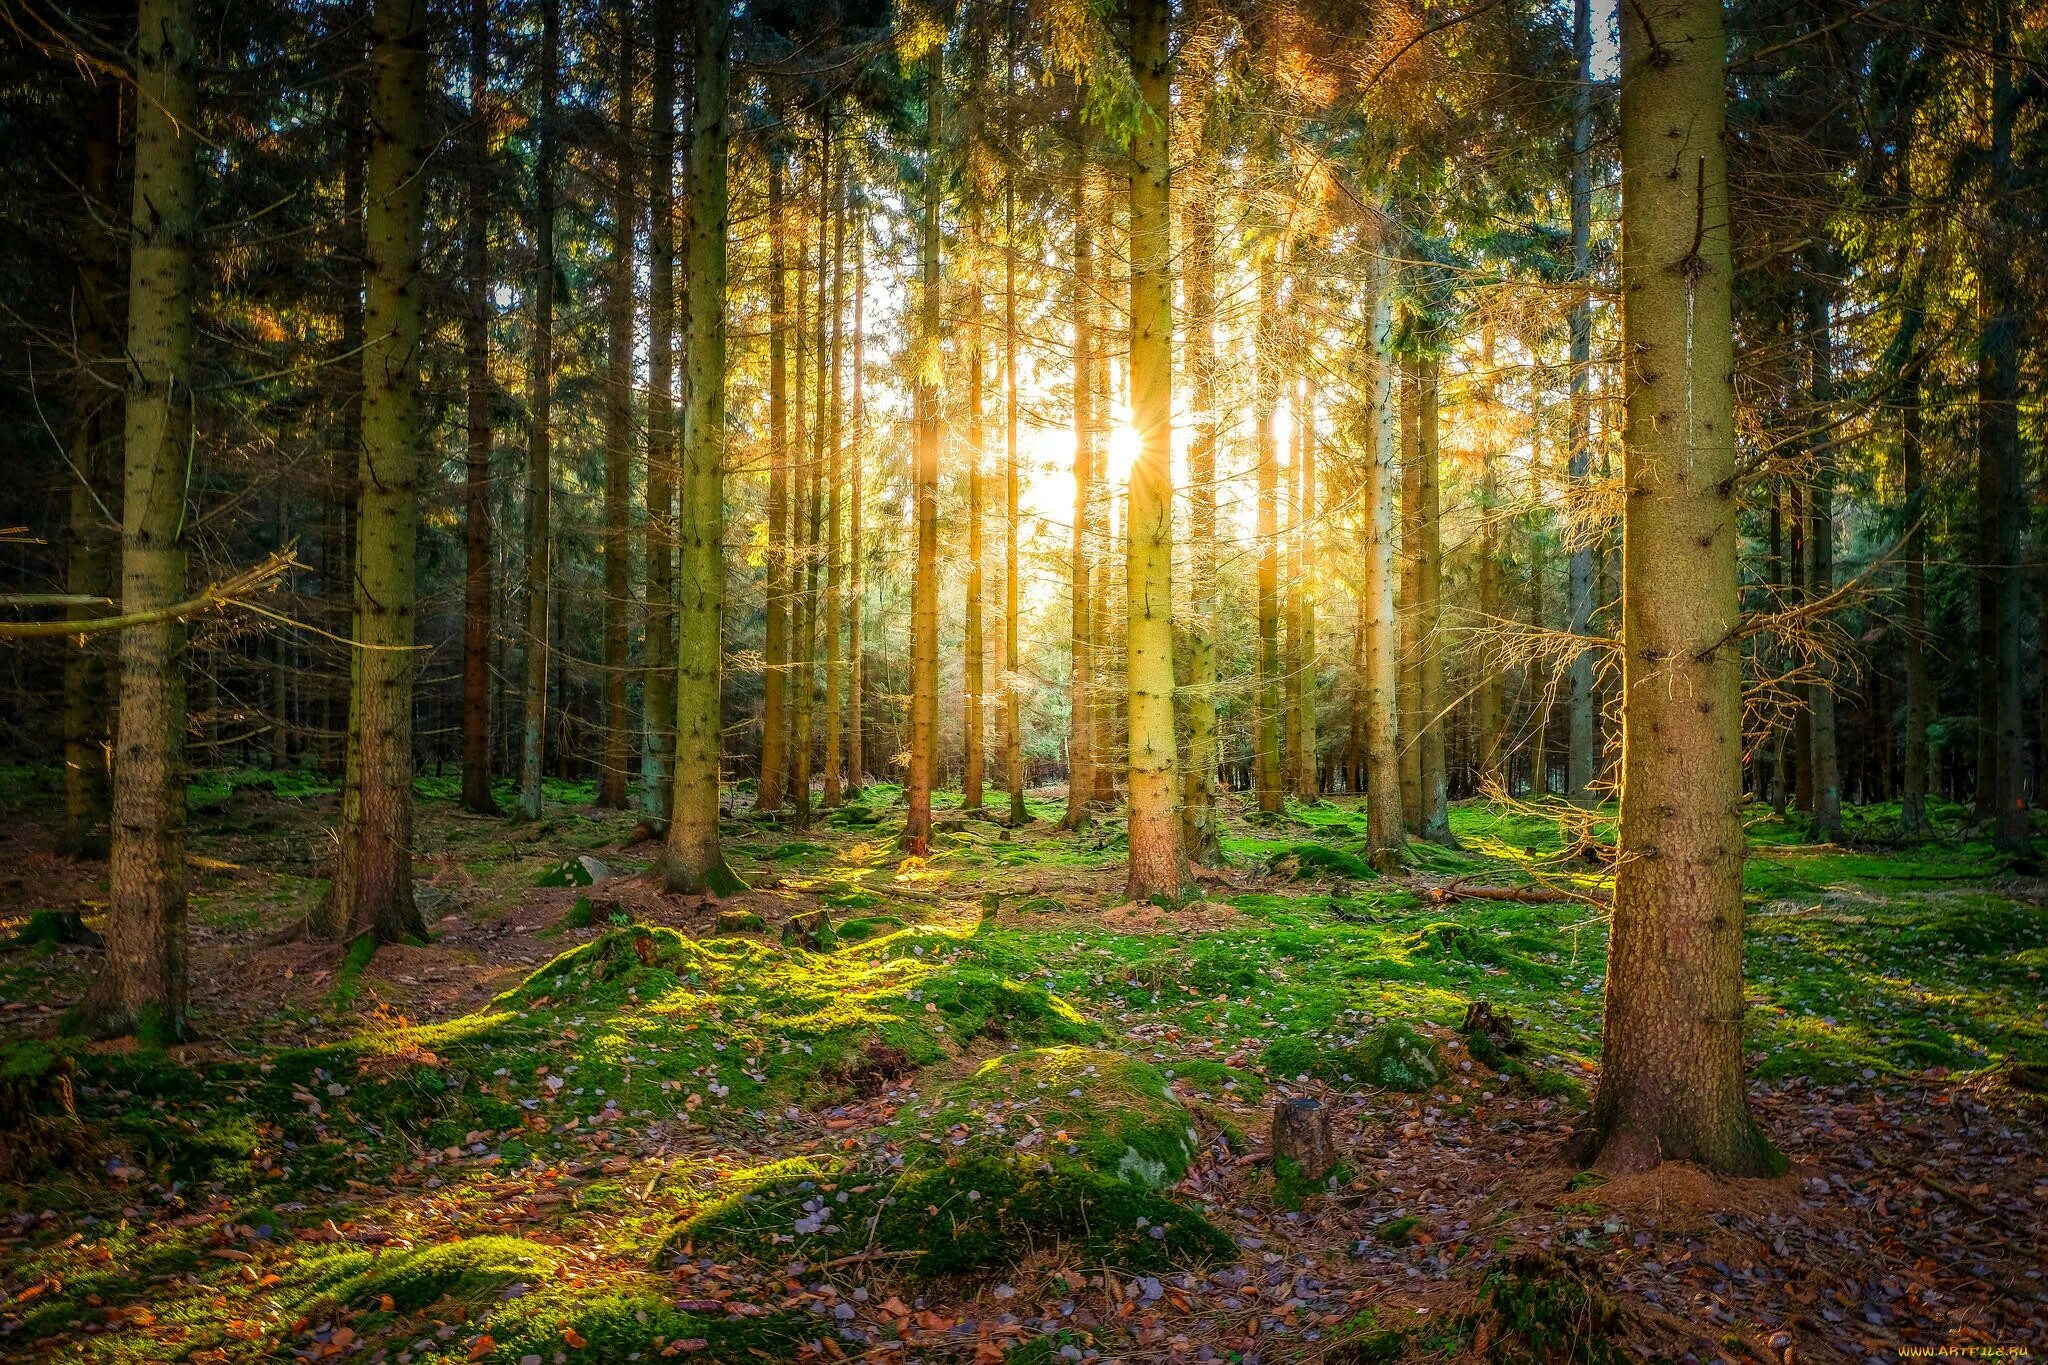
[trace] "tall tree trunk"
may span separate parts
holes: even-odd
[[[1316,387],[1312,370],[1302,378],[1297,453],[1297,509],[1299,564],[1297,572],[1295,626],[1298,641],[1295,667],[1298,677],[1294,790],[1298,801],[1309,802],[1319,799],[1321,791],[1318,763],[1317,719],[1319,662],[1317,631],[1316,479],[1317,475]]]
[[[111,226],[116,220],[114,179],[123,101],[118,85],[80,82],[91,106],[83,112],[88,124],[79,226],[80,258],[76,307],[76,360],[80,377],[73,397],[65,591],[85,597],[112,598],[114,591],[114,408],[110,400],[117,321],[111,310],[117,298],[114,272],[118,265]],[[65,653],[63,730],[66,810],[60,848],[74,855],[103,858],[109,851],[111,748],[110,656],[118,642],[86,637]],[[79,605],[66,610],[66,617],[82,620],[102,613],[97,605]]]
[[[1253,415],[1255,443],[1257,503],[1256,534],[1259,553],[1257,572],[1257,688],[1254,721],[1255,779],[1258,808],[1262,813],[1277,814],[1284,808],[1281,781],[1282,707],[1278,583],[1278,453],[1275,426],[1278,382],[1278,243],[1257,266],[1257,308]]]
[[[1133,0],[1131,7],[1131,63],[1146,110],[1138,115],[1132,137],[1129,190],[1131,275],[1129,364],[1132,420],[1139,446],[1129,485],[1126,542],[1126,634],[1129,892],[1133,900],[1180,896],[1188,884],[1177,791],[1172,602],[1172,306],[1169,0]]]
[[[1531,452],[1527,472],[1526,497],[1526,546],[1529,587],[1529,625],[1539,632],[1546,631],[1547,606],[1544,582],[1547,573],[1545,524],[1548,514],[1541,499],[1547,471],[1545,467],[1543,366],[1535,343],[1530,345],[1530,412]],[[1524,687],[1530,712],[1530,796],[1540,799],[1549,794],[1549,727],[1552,696],[1546,661],[1532,658],[1524,668]]]
[[[1441,477],[1439,426],[1440,362],[1433,358],[1422,362],[1418,375],[1418,531],[1416,637],[1420,650],[1418,677],[1420,819],[1417,828],[1421,838],[1443,845],[1455,844],[1448,818],[1448,772],[1445,725],[1446,702],[1441,627],[1442,548],[1440,495]]]
[[[645,668],[642,685],[643,742],[643,807],[657,831],[666,831],[672,803],[675,738],[674,560],[676,475],[673,394],[675,383],[675,122],[676,0],[653,0],[652,105],[652,149],[649,186],[649,363],[647,504],[645,524],[646,566]]]
[[[1066,829],[1081,829],[1089,823],[1089,803],[1095,789],[1092,711],[1093,639],[1089,531],[1095,497],[1093,486],[1095,456],[1094,273],[1093,223],[1088,198],[1088,157],[1084,141],[1075,162],[1073,189],[1073,413],[1075,434],[1074,497],[1069,577],[1070,581],[1072,638],[1069,688],[1068,803],[1062,824]],[[1078,113],[1074,121],[1077,140],[1085,136]]]
[[[1367,424],[1364,466],[1364,607],[1366,614],[1368,858],[1377,870],[1388,873],[1399,868],[1405,837],[1400,785],[1398,711],[1398,627],[1395,611],[1398,417],[1394,406],[1396,361],[1392,353],[1391,269],[1384,239],[1369,245],[1364,286],[1369,343],[1367,357]]]
[[[1216,410],[1216,290],[1217,214],[1207,181],[1183,196],[1186,264],[1183,282],[1188,314],[1186,357],[1194,423],[1188,448],[1191,534],[1189,612],[1185,630],[1190,670],[1184,695],[1188,740],[1182,779],[1182,821],[1185,852],[1197,863],[1213,867],[1220,863],[1219,816],[1215,794],[1218,753],[1216,692],[1218,684],[1216,618],[1218,610],[1216,460],[1220,416]]]
[[[494,540],[491,501],[491,463],[495,440],[490,365],[490,266],[488,240],[490,193],[490,140],[487,95],[491,76],[489,0],[468,0],[468,74],[470,103],[464,238],[465,308],[463,321],[466,394],[464,637],[462,680],[462,809],[485,817],[501,814],[492,787],[490,752],[491,689],[490,652],[492,625]]]
[[[1506,788],[1505,753],[1505,675],[1497,642],[1503,618],[1497,435],[1501,430],[1494,327],[1489,321],[1483,328],[1480,364],[1483,376],[1479,386],[1481,479],[1479,493],[1480,545],[1477,569],[1480,628],[1478,658],[1480,677],[1475,696],[1475,730],[1479,755],[1478,780],[1482,792]]]
[[[937,569],[939,453],[941,441],[938,378],[942,307],[940,264],[941,170],[944,44],[929,53],[926,72],[927,120],[919,243],[920,287],[916,340],[921,353],[913,389],[915,440],[912,486],[915,557],[911,613],[911,684],[908,810],[902,846],[908,855],[922,857],[930,851],[932,787],[937,753],[938,620]]]
[[[865,221],[854,223],[854,279],[851,420],[851,456],[848,480],[848,663],[847,794],[857,798],[864,788],[866,775],[863,720],[865,580],[863,504],[865,437],[864,376]]]
[[[692,100],[687,190],[689,199],[687,393],[680,499],[680,600],[677,618],[677,750],[673,813],[659,870],[666,890],[723,896],[746,888],[723,857],[719,833],[722,631],[724,595],[724,480],[729,111],[731,8],[724,0],[694,0]]]
[[[1979,668],[1989,675],[1979,719],[1980,731],[1994,736],[1988,751],[1980,746],[1978,813],[1991,821],[1994,847],[2003,854],[2031,855],[2032,833],[2025,788],[2026,746],[2023,724],[2020,630],[2022,613],[2021,524],[2025,506],[2019,424],[2020,356],[2024,327],[2012,255],[2020,248],[2012,221],[2017,194],[2012,146],[2016,99],[2012,78],[2010,10],[2006,0],[1996,0],[1991,11],[1990,168],[1994,220],[1982,235],[1978,271],[1978,547],[1982,633]]]
[[[1794,480],[1789,491],[1791,541],[1789,551],[1791,574],[1789,599],[1802,606],[1807,598],[1807,585],[1810,568],[1809,544],[1810,528],[1805,485]],[[1812,718],[1809,706],[1803,705],[1795,712],[1791,734],[1794,771],[1794,802],[1798,811],[1811,812],[1814,806],[1814,766],[1812,760]]]
[[[329,487],[332,504],[322,543],[321,589],[328,631],[346,642],[353,632],[357,475],[361,444],[361,390],[359,361],[363,343],[363,182],[369,135],[364,82],[359,72],[343,75],[339,103],[342,128],[341,211],[335,250],[340,276],[336,306],[340,319],[338,347],[330,365],[338,387],[339,438],[330,454]],[[322,690],[323,728],[320,762],[323,773],[340,779],[346,772],[352,654],[345,643],[333,653]],[[362,57],[359,40],[351,38],[352,57]]]
[[[1901,428],[1902,489],[1908,530],[1904,547],[1903,643],[1906,690],[1903,789],[1901,795],[1901,824],[1904,834],[1918,837],[1929,830],[1926,808],[1929,785],[1929,737],[1934,718],[1934,690],[1926,653],[1926,540],[1927,490],[1924,467],[1921,351],[1917,338],[1921,325],[1920,295],[1915,284],[1909,318],[1902,329],[1915,339],[1900,376],[1898,399]]]
[[[190,383],[194,237],[199,189],[196,162],[197,64],[192,0],[139,0],[128,310],[121,607],[124,614],[153,610],[181,599],[185,583],[186,476],[193,451],[193,407]],[[185,632],[180,622],[166,619],[121,631],[118,729],[105,960],[74,1021],[81,1030],[99,1036],[136,1035],[146,1041],[173,1042],[186,1035],[185,702]]]
[[[365,306],[364,394],[357,564],[357,628],[351,729],[354,741],[343,799],[340,850],[332,891],[331,927],[393,943],[426,932],[412,894],[413,734],[416,545],[422,460],[420,352],[424,318],[422,252],[426,152],[425,117],[429,66],[426,0],[375,0],[370,121],[373,132],[366,177],[367,292]]]
[[[1826,598],[1833,589],[1833,488],[1836,466],[1831,412],[1832,392],[1831,288],[1816,271],[1810,271],[1806,293],[1805,339],[1808,345],[1817,448],[1809,506],[1809,557],[1808,591],[1817,598]],[[1814,797],[1812,809],[1814,838],[1830,842],[1840,834],[1842,793],[1838,742],[1834,669],[1823,662],[1818,680],[1808,688]]]
[[[1725,45],[1720,0],[1647,0],[1621,9],[1621,148],[1623,172],[1623,316],[1626,384],[1623,646],[1623,784],[1600,1080],[1592,1117],[1591,1145],[1601,1169],[1622,1173],[1681,1159],[1727,1174],[1758,1174],[1781,1165],[1747,1111],[1742,1072],[1742,749],[1730,234],[1724,134]]]
[[[779,811],[785,802],[787,777],[789,626],[793,541],[789,502],[790,468],[788,426],[786,214],[783,161],[779,152],[771,148],[767,155],[769,350],[768,383],[770,466],[767,500],[767,558],[761,759],[755,806],[758,811]]]
[[[555,128],[560,36],[560,0],[543,0],[543,28],[540,54],[539,141],[536,162],[536,211],[533,226],[537,254],[530,294],[533,308],[529,387],[529,441],[524,523],[525,663],[519,807],[521,818],[534,821],[541,815],[548,691],[552,550],[550,525],[552,492],[551,419],[553,373],[553,316],[555,281],[555,164],[558,136]]]
[[[1003,699],[1003,742],[1009,825],[1020,826],[1030,819],[1025,797],[1021,710],[1020,603],[1020,509],[1018,344],[1016,289],[1015,190],[1012,172],[1006,167],[1004,185],[1005,278],[1004,282],[1005,468],[1005,569],[1003,623],[998,670]],[[1009,63],[1009,73],[1014,73],[1014,56]]]
[[[634,256],[638,219],[633,168],[642,153],[635,140],[633,21],[631,0],[613,0],[614,20],[618,30],[614,87],[616,122],[611,206],[613,241],[607,281],[607,360],[605,420],[606,465],[604,502],[603,731],[596,804],[602,808],[625,809],[633,732],[628,705],[631,568],[630,510],[633,457],[637,445],[633,415],[636,274]]]
[[[808,827],[811,817],[811,781],[813,774],[813,702],[815,686],[814,655],[816,625],[814,508],[818,470],[810,451],[809,409],[804,388],[810,354],[809,305],[809,241],[800,225],[796,233],[795,304],[792,323],[795,346],[791,379],[793,399],[791,438],[795,464],[790,518],[792,531],[790,679],[789,790],[792,823],[799,829]]]
[[[1590,393],[1592,268],[1590,246],[1592,93],[1590,0],[1573,0],[1573,37],[1577,71],[1571,139],[1570,222],[1574,292],[1569,317],[1570,352],[1568,477],[1575,488],[1585,486],[1590,472],[1591,436],[1591,397]],[[1595,696],[1592,652],[1582,645],[1570,658],[1567,671],[1567,715],[1566,796],[1577,804],[1592,802],[1591,786],[1599,771],[1602,742]],[[1596,545],[1583,530],[1575,535],[1568,570],[1568,626],[1576,640],[1584,641],[1592,632]]]
[[[825,633],[825,702],[822,803],[830,809],[843,801],[842,755],[843,671],[841,644],[843,621],[843,546],[841,530],[844,472],[841,405],[846,210],[845,193],[847,170],[844,157],[832,157],[833,135],[828,109],[826,117],[827,157],[837,168],[828,211],[832,228],[832,274],[829,339],[829,383],[824,420],[828,452],[827,471]]]
[[[983,526],[985,434],[983,380],[982,214],[977,200],[970,200],[967,210],[965,330],[967,408],[966,481],[968,566],[964,609],[962,725],[963,736],[962,810],[979,812],[984,800],[986,651],[983,616],[985,585]]]
[[[1422,465],[1420,434],[1421,370],[1423,362],[1412,354],[1402,359],[1399,392],[1399,455],[1401,467],[1400,547],[1397,608],[1399,625],[1398,722],[1401,739],[1399,765],[1404,825],[1417,834],[1422,830],[1422,744],[1421,675],[1424,646],[1420,612],[1421,570],[1421,507]]]
[[[1281,607],[1282,744],[1281,753],[1283,793],[1295,794],[1302,747],[1301,712],[1305,653],[1302,626],[1302,546],[1306,527],[1302,516],[1300,384],[1298,377],[1287,384],[1288,414],[1285,424],[1288,455],[1280,491],[1283,553]],[[1297,328],[1293,345],[1302,345]]]

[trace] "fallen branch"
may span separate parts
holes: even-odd
[[[268,587],[299,564],[290,546],[269,555],[263,562],[209,587],[190,599],[142,611],[90,619],[0,623],[0,640],[43,638],[92,634],[190,618],[212,609],[234,605],[240,597]]]
[[[1466,886],[1460,880],[1446,885],[1424,888],[1424,899],[1436,904],[1448,904],[1464,901],[1485,901],[1536,904],[1582,903],[1603,905],[1607,903],[1603,898],[1584,892],[1570,892],[1548,887],[1516,887]]]

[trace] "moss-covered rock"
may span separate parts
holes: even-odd
[[[1268,870],[1275,876],[1298,881],[1337,879],[1367,880],[1377,878],[1379,874],[1361,857],[1347,851],[1316,843],[1297,843],[1275,853],[1268,859]]]
[[[645,1287],[593,1291],[554,1285],[514,1300],[493,1311],[486,1324],[493,1345],[480,1359],[491,1365],[513,1365],[536,1358],[554,1362],[573,1341],[566,1359],[594,1362],[652,1361],[670,1357],[694,1361],[743,1362],[790,1359],[804,1333],[804,1325],[790,1314],[738,1317],[702,1315],[679,1310],[663,1290],[673,1288],[649,1275]]]
[[[1335,1085],[1354,1085],[1410,1091],[1426,1090],[1442,1082],[1447,1072],[1434,1045],[1406,1023],[1390,1022],[1378,1026],[1354,1043],[1286,1037],[1268,1046],[1261,1061],[1270,1074],[1283,1078],[1313,1076]]]
[[[934,1149],[941,1155],[1007,1152],[1023,1156],[1070,1157],[1103,1174],[1158,1190],[1182,1179],[1195,1155],[1197,1136],[1192,1119],[1158,1069],[1118,1052],[1062,1045],[1007,1054],[984,1063],[973,1075],[948,1090],[933,1108],[904,1110],[896,1122],[907,1151]]]
[[[919,1278],[1007,1269],[1034,1252],[1061,1244],[1076,1246],[1090,1260],[1135,1269],[1157,1269],[1230,1256],[1233,1243],[1200,1214],[1138,1184],[1093,1171],[1075,1160],[1036,1161],[992,1153],[931,1160],[897,1172],[851,1168],[833,1178],[784,1179],[730,1198],[686,1220],[674,1233],[661,1259],[666,1265],[685,1252],[727,1258],[827,1260],[874,1246],[894,1254],[906,1273]]]

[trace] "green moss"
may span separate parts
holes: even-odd
[[[972,1076],[948,1090],[932,1110],[905,1110],[895,1125],[908,1151],[947,1154],[1013,1153],[1029,1158],[1071,1158],[1104,1175],[1158,1189],[1180,1181],[1196,1154],[1197,1135],[1192,1120],[1158,1069],[1115,1051],[1065,1045],[1013,1053],[985,1062]]]
[[[1269,1074],[1289,1079],[1309,1074],[1334,1084],[1352,1084],[1408,1091],[1424,1091],[1442,1082],[1445,1072],[1434,1045],[1406,1023],[1392,1022],[1378,1026],[1354,1044],[1293,1037],[1277,1040],[1266,1049],[1261,1060]]]
[[[1617,1365],[1627,1358],[1617,1343],[1621,1317],[1614,1303],[1569,1265],[1542,1255],[1523,1255],[1487,1276],[1478,1295],[1480,1313],[1492,1319],[1491,1358],[1513,1363],[1567,1361],[1580,1365]]]
[[[493,1365],[513,1365],[536,1356],[550,1362],[563,1352],[571,1331],[581,1343],[567,1358],[592,1362],[654,1361],[663,1358],[675,1343],[685,1343],[675,1357],[690,1361],[747,1362],[788,1359],[806,1333],[805,1325],[788,1313],[745,1318],[703,1316],[678,1310],[671,1300],[674,1287],[649,1275],[641,1287],[595,1291],[550,1286],[521,1297],[493,1311],[486,1324],[495,1346],[483,1359]]]
[[[896,915],[880,915],[850,919],[837,926],[837,936],[848,943],[861,942],[888,934],[906,926],[906,921]],[[872,898],[875,903],[880,903],[880,897]]]
[[[1340,878],[1356,880],[1376,879],[1379,875],[1363,858],[1350,852],[1316,843],[1295,843],[1268,857],[1268,868],[1274,875],[1297,881],[1308,881]]]
[[[414,1312],[446,1298],[476,1309],[516,1282],[542,1280],[549,1276],[560,1255],[554,1250],[517,1237],[487,1236],[422,1247],[336,1261],[323,1287],[330,1298],[345,1306],[377,1308],[388,1295],[393,1311]]]
[[[665,1261],[685,1248],[720,1259],[748,1258],[777,1263],[793,1258],[820,1261],[860,1251],[871,1245],[898,1255],[907,1274],[923,1278],[1009,1269],[1037,1250],[1067,1243],[1091,1259],[1130,1269],[1156,1269],[1228,1257],[1235,1251],[1229,1238],[1195,1212],[1141,1186],[1095,1172],[1073,1162],[1030,1162],[997,1155],[971,1155],[897,1172],[855,1173],[832,1180],[784,1180],[722,1203],[684,1222],[671,1237]]]

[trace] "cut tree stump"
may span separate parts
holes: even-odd
[[[1329,1134],[1328,1113],[1319,1102],[1310,1097],[1283,1099],[1276,1104],[1272,1117],[1271,1148],[1276,1166],[1283,1159],[1292,1160],[1304,1179],[1321,1182],[1336,1165]]]

